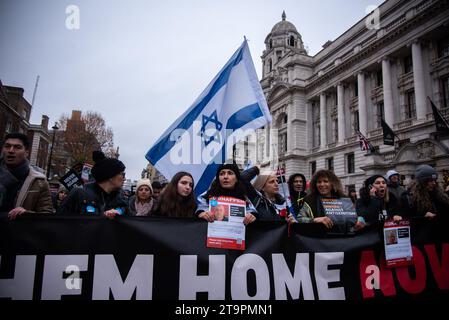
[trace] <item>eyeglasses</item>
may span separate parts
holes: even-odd
[[[126,172],[122,172],[119,174],[123,177],[127,176],[126,175]]]

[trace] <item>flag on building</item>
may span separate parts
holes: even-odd
[[[434,118],[436,127],[438,133],[449,133],[449,125],[445,118],[444,117],[440,112],[431,99],[428,97],[429,100],[431,104]]]
[[[385,119],[381,119],[381,123],[383,132],[383,141],[384,145],[389,145],[394,146],[395,144],[395,136],[394,132],[384,120]]]
[[[155,143],[146,154],[146,159],[169,180],[179,171],[186,171],[193,175],[195,186],[195,193],[198,195],[208,189],[220,164],[227,160],[232,158],[232,148],[235,143],[242,140],[245,136],[244,134],[255,130],[271,122],[271,116],[253,64],[246,39],[226,64],[186,112],[177,119],[163,134]]]
[[[367,151],[374,152],[375,150],[375,149],[365,136],[359,131],[357,129],[358,138],[359,136],[360,147],[362,151]]]

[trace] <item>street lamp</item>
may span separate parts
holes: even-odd
[[[59,123],[55,122],[55,125],[52,127],[53,131],[52,143],[50,151],[49,160],[48,158],[47,175],[47,181],[50,177],[50,171],[52,156],[54,144],[56,132],[59,129],[58,124]]]

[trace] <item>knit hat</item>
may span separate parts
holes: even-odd
[[[102,182],[107,180],[124,171],[125,170],[125,166],[120,160],[112,158],[107,158],[102,151],[94,151],[92,157],[95,163],[92,169],[91,168],[91,173],[94,178],[97,182]]]
[[[257,177],[255,181],[253,182],[253,186],[257,191],[261,191],[265,185],[270,176],[276,176],[276,172],[274,171],[264,171],[266,172],[261,172]]]
[[[393,170],[389,170],[386,174],[386,179],[389,180],[390,178],[391,177],[395,175],[399,175],[399,173],[397,171]]]
[[[385,177],[381,175],[377,175],[379,174],[375,175],[374,175],[370,177],[365,180],[364,185],[367,188],[369,188],[369,185],[373,185],[376,180],[376,179],[381,178],[385,180]]]
[[[68,191],[62,184],[59,188],[57,193],[63,192],[68,193]]]
[[[137,183],[136,187],[136,191],[138,191],[140,187],[144,185],[144,186],[148,186],[151,191],[152,194],[153,192],[153,190],[151,181],[148,179],[140,179]]]
[[[238,164],[232,163],[223,163],[225,164],[221,164],[216,173],[216,181],[219,181],[219,177],[220,171],[225,169],[232,170],[235,174],[238,181],[240,178],[240,171],[237,165]]]
[[[435,169],[432,167],[428,165],[421,165],[419,166],[418,166],[415,173],[415,177],[418,182],[424,182],[432,180],[436,180],[438,179],[438,175]]]

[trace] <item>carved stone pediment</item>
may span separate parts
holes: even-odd
[[[429,159],[435,156],[435,145],[429,141],[426,141],[421,143],[416,146],[416,151],[417,159],[422,160]]]

